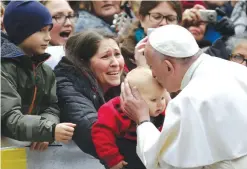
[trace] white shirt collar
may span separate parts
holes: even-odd
[[[185,74],[182,81],[180,89],[183,90],[188,84],[190,80],[191,80],[194,73],[196,69],[203,60],[204,60],[205,56],[204,54],[201,54],[196,60],[189,68]]]

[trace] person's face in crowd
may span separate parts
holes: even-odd
[[[149,107],[149,112],[150,116],[155,117],[156,117],[162,113],[165,110],[166,106],[166,100],[167,94],[165,89],[164,88],[152,85],[147,89],[139,92],[141,92],[142,97],[148,105]]]
[[[99,43],[99,47],[97,53],[91,58],[90,63],[91,69],[94,73],[99,83],[105,92],[110,88],[114,86],[118,86],[120,83],[120,78],[123,71],[124,65],[124,60],[119,47],[116,42],[112,39],[104,39]]]
[[[50,34],[50,30],[51,26],[50,25],[43,28],[39,31],[33,34],[27,38],[19,45],[25,53],[29,55],[29,56],[36,55],[44,54],[46,49],[48,46],[51,39]]]
[[[150,28],[155,28],[169,24],[178,24],[177,14],[176,12],[169,3],[165,2],[162,2],[156,7],[149,11],[149,14],[145,16],[140,16],[140,19],[141,25],[144,29],[144,32],[147,33],[147,29]]]
[[[202,22],[201,21],[198,25],[194,26],[190,26],[188,29],[193,35],[196,40],[196,41],[200,41],[203,40],[206,30],[206,23]]]
[[[53,27],[51,31],[51,39],[50,44],[54,46],[64,45],[71,34],[73,33],[75,24],[75,20],[77,19],[74,14],[74,12],[66,0],[52,0],[47,3],[46,6],[50,12],[53,18]]]
[[[166,88],[169,93],[178,91],[180,89],[180,85],[178,81],[175,77],[176,77],[175,75],[174,68],[170,61],[169,61],[162,59],[163,56],[154,50],[150,44],[148,42],[145,48],[145,51],[144,51],[147,63],[152,71],[153,77],[155,77],[162,87]]]
[[[116,14],[120,13],[120,1],[110,1],[106,0],[104,1],[92,1],[94,11],[95,15],[100,17],[102,18],[106,18],[113,17],[114,14]]]
[[[244,42],[243,42],[238,45],[237,46],[232,53],[231,58],[230,56],[230,60],[243,65],[246,66],[247,66],[247,61],[246,63],[247,57],[247,41],[246,41]]]

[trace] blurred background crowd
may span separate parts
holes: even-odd
[[[201,49],[206,53],[212,56],[239,63],[246,67],[247,63],[247,1],[243,0],[223,1],[216,1],[212,0],[202,1],[141,1],[78,1],[56,0],[43,0],[39,2],[47,8],[51,15],[53,26],[50,32],[49,47],[45,50],[52,55],[45,63],[53,69],[56,76],[58,104],[60,111],[61,121],[74,123],[77,125],[73,135],[73,139],[80,149],[89,154],[97,157],[92,141],[91,134],[91,127],[97,119],[97,111],[105,102],[120,94],[120,81],[115,81],[108,77],[109,73],[106,70],[111,67],[121,70],[121,80],[130,71],[140,65],[145,64],[144,57],[136,53],[136,44],[149,34],[150,28],[155,28],[166,25],[173,24],[181,25],[190,31],[193,35]],[[109,60],[104,56],[100,58],[96,55],[98,51],[104,50],[104,45],[112,45],[114,48],[114,55],[116,58]],[[1,1],[1,31],[5,33],[4,16],[5,8],[10,1]],[[102,33],[94,33],[95,29],[100,29]],[[85,34],[79,35],[83,31],[92,31]],[[171,93],[173,99],[177,93]],[[94,43],[100,41],[100,45]]]
[[[94,28],[100,28],[107,32],[115,33],[118,37],[122,53],[126,64],[129,69],[135,68],[134,53],[134,47],[141,39],[147,35],[147,28],[156,28],[168,24],[178,24],[187,28],[194,36],[200,47],[205,49],[206,53],[226,59],[231,59],[230,54],[234,52],[232,48],[234,41],[246,38],[245,35],[237,36],[246,32],[247,23],[246,8],[246,1],[241,0],[227,1],[216,1],[212,0],[204,1],[81,1],[52,0],[48,1],[39,1],[48,8],[53,18],[53,28],[51,31],[51,37],[50,46],[60,46],[64,45],[68,38],[74,33]],[[8,1],[3,1],[1,7],[1,29],[4,30],[4,26],[2,20],[4,13],[4,6],[8,4]],[[54,68],[61,58],[53,58],[48,62]],[[234,35],[238,37],[228,39]]]

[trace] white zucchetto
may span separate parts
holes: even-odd
[[[167,25],[160,27],[153,30],[148,39],[152,47],[159,52],[167,56],[178,58],[184,58],[194,56],[199,50],[200,49],[194,37],[188,30],[181,26],[177,25]]]

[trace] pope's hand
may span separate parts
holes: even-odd
[[[149,108],[145,101],[142,98],[139,92],[136,87],[134,87],[131,89],[127,80],[125,80],[121,85],[121,107],[124,112],[127,116],[138,124],[143,121],[146,120],[150,120],[149,112]]]

